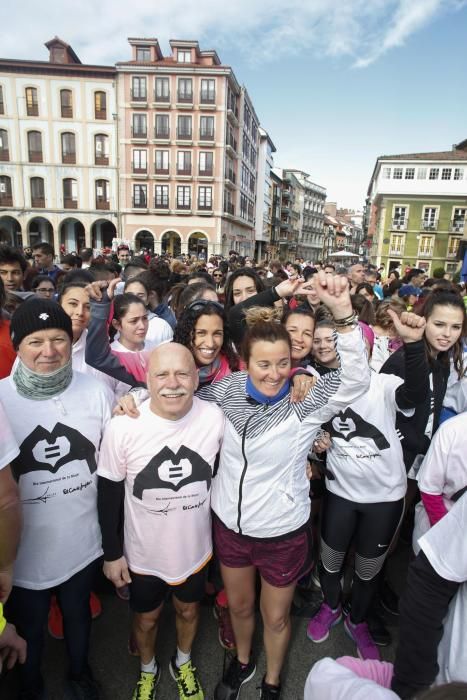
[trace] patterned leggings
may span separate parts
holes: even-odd
[[[325,601],[331,608],[336,609],[341,602],[341,574],[346,554],[353,539],[355,543],[355,575],[352,586],[351,599],[351,621],[356,624],[365,621],[367,613],[377,588],[377,577],[383,565],[393,538],[396,533],[404,512],[404,499],[391,502],[371,503],[361,504],[339,497],[327,491],[324,498],[321,531],[320,566],[319,567],[320,579]]]

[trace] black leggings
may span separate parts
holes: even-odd
[[[47,623],[51,597],[55,590],[57,596],[57,600],[63,615],[64,633],[70,664],[70,676],[77,678],[85,671],[88,661],[89,640],[91,624],[91,617],[89,599],[98,563],[95,561],[54,589],[37,590],[14,587],[8,603],[11,619],[15,624],[19,633],[27,640],[27,656],[25,664],[20,666],[21,684],[23,690],[36,692],[43,687],[43,683],[40,670],[44,640],[44,629]]]
[[[353,502],[326,491],[324,498],[321,531],[320,566],[320,580],[325,601],[333,610],[339,606],[341,598],[341,574],[346,554],[354,537],[355,543],[355,575],[351,595],[351,621],[356,624],[364,622],[377,586],[377,577],[383,565],[393,538],[396,533],[404,511],[404,499],[393,502],[369,503],[363,504]]]

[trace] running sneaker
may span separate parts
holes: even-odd
[[[156,696],[156,691],[160,678],[161,673],[160,664],[158,664],[156,674],[141,671],[140,676],[133,694],[132,700],[153,700]]]
[[[90,607],[92,619],[98,618],[102,613],[102,605],[100,600],[98,596],[93,592],[91,592],[90,597]]]
[[[310,621],[307,628],[307,637],[312,641],[316,643],[324,642],[329,636],[330,629],[341,621],[342,617],[342,610],[340,604],[334,612],[324,601],[315,616]]]
[[[351,623],[350,616],[344,620],[344,628],[347,634],[356,644],[358,656],[363,660],[371,659],[380,661],[380,653],[371,636],[366,621],[358,624]]]
[[[220,645],[227,650],[234,650],[236,646],[235,638],[228,607],[220,605],[215,599],[213,610],[213,613],[218,622],[218,637]]]
[[[176,664],[176,656],[174,655],[171,660],[169,666],[169,670],[172,677],[177,683],[180,700],[204,700],[204,694],[200,682],[197,670],[193,665],[191,659],[179,667]]]
[[[252,679],[256,671],[256,665],[252,660],[248,664],[243,665],[239,662],[237,657],[234,657],[231,662],[222,680],[216,686],[214,694],[214,700],[237,700],[240,695],[241,687],[250,680]]]
[[[262,682],[260,688],[260,700],[279,700],[281,693],[281,685],[279,684],[278,686],[269,684],[265,682],[265,677],[263,677]]]
[[[51,599],[48,618],[48,630],[50,635],[54,638],[59,640],[64,639],[63,620],[62,614],[55,595],[53,595]]]

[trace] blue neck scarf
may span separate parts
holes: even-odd
[[[290,381],[288,380],[276,395],[271,397],[264,394],[257,389],[254,385],[250,377],[248,376],[246,384],[246,391],[247,395],[257,403],[262,404],[269,405],[273,405],[280,401],[284,397],[289,393],[290,387]]]

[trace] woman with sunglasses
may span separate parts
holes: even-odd
[[[226,278],[221,269],[216,267],[212,272],[212,277],[215,284],[215,289],[218,296],[220,302],[223,302],[225,297],[225,290]]]

